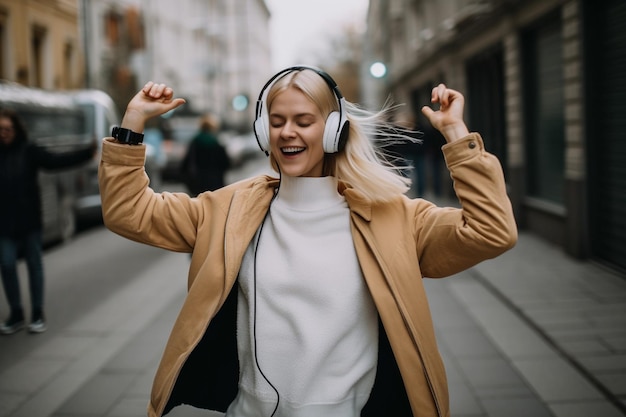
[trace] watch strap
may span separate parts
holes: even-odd
[[[112,137],[116,139],[119,142],[124,144],[135,145],[141,144],[143,142],[144,134],[135,132],[131,130],[115,126],[112,131]]]

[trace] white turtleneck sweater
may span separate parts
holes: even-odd
[[[346,201],[337,191],[337,180],[333,177],[310,178],[285,176],[262,227],[251,243],[243,259],[239,275],[238,330],[238,350],[240,366],[239,393],[225,415],[229,417],[270,416],[278,403],[276,416],[295,417],[341,417],[358,416],[368,398],[375,379],[378,337],[377,313],[358,264],[350,230],[350,214]]]

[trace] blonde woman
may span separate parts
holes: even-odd
[[[386,131],[384,112],[371,114],[346,101],[330,75],[314,67],[291,67],[277,73],[260,91],[254,128],[261,149],[266,152],[279,176],[259,176],[192,197],[181,193],[154,193],[141,167],[145,149],[127,144],[138,143],[146,120],[184,104],[167,85],[148,82],[129,103],[120,129],[104,141],[100,175],[104,220],[109,229],[130,239],[174,251],[192,253],[188,295],[173,328],[154,381],[148,416],[162,416],[181,403],[221,411],[228,416],[449,416],[448,393],[444,367],[438,350],[422,279],[449,276],[512,248],[518,236],[499,161],[485,150],[480,135],[469,132],[462,118],[464,97],[441,83],[432,90],[432,101],[439,109],[423,108],[423,113],[446,138],[447,144],[442,147],[462,208],[439,207],[427,200],[407,198],[408,180],[387,162],[372,139]]]

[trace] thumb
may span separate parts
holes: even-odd
[[[428,106],[423,106],[421,110],[423,115],[430,121],[432,116],[434,113],[434,111]]]
[[[171,101],[168,106],[168,111],[175,109],[182,105],[186,103],[186,100],[182,98],[176,98]]]

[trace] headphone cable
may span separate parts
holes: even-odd
[[[263,228],[270,211],[271,205],[277,196],[280,188],[280,183],[282,176],[280,169],[278,166],[279,180],[279,184],[271,200],[260,227],[254,251],[253,276],[253,291],[254,295],[253,318],[253,328],[254,350],[254,357],[255,363],[259,372],[263,378],[270,386],[277,395],[277,399],[275,407],[270,417],[273,417],[276,413],[278,409],[280,401],[280,395],[277,389],[270,381],[261,368],[258,360],[257,341],[257,295],[257,254]]]

